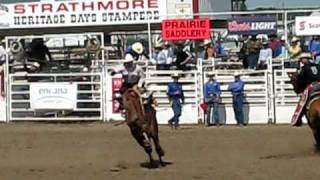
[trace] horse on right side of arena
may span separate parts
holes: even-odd
[[[315,91],[311,91],[308,95],[308,99],[306,99],[306,108],[303,110],[307,120],[309,126],[312,130],[314,138],[315,139],[317,148],[320,148],[320,94],[319,87],[314,88],[316,89]],[[290,81],[294,88],[295,93],[299,94],[301,93],[305,93],[306,91],[303,87],[304,82],[298,79],[298,73],[294,72],[296,73],[288,73],[288,75],[290,79]],[[313,85],[320,86],[319,82],[315,82]]]
[[[165,164],[162,159],[165,154],[160,144],[158,132],[158,125],[156,117],[156,112],[153,106],[156,102],[152,94],[147,98],[146,102],[143,106],[144,110],[142,108],[140,97],[133,89],[129,88],[124,94],[123,101],[126,117],[126,122],[130,129],[132,135],[136,140],[140,146],[142,146],[149,157],[149,163],[150,167],[154,167],[154,161],[152,157],[152,150],[151,139],[153,140],[159,159],[160,166],[164,166]]]

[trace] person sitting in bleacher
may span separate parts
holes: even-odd
[[[156,64],[156,69],[159,70],[169,70],[170,68],[170,64],[167,64],[167,58],[168,58],[166,53],[167,53],[164,49],[164,44],[161,42],[156,42],[155,47],[154,45],[154,50],[152,60],[153,63]]]
[[[260,51],[259,56],[257,69],[261,70],[262,69],[267,69],[268,61],[271,61],[272,59],[272,49],[268,47],[268,42],[265,40],[263,40],[262,45],[263,43],[263,47]]]
[[[190,66],[186,66],[192,61],[192,53],[190,51],[190,47],[187,42],[184,44],[180,42],[177,43],[177,48],[175,54],[176,55],[176,59],[174,63],[178,70],[187,71],[185,70],[190,70]]]
[[[293,37],[291,41],[291,45],[288,48],[289,57],[290,61],[288,66],[285,67],[293,67],[297,68],[298,66],[298,65],[297,61],[299,56],[301,55],[302,51],[300,40],[299,38],[295,37]],[[295,62],[293,61],[296,60]]]
[[[134,60],[138,61],[139,60],[143,60],[143,58],[147,58],[148,60],[148,56],[144,53],[145,50],[142,44],[143,43],[137,42],[135,42],[135,43],[128,47],[125,52],[125,57],[128,53],[129,54],[134,58]]]
[[[44,40],[41,38],[35,38],[37,39],[33,39],[30,45],[26,47],[26,53],[28,56],[28,60],[29,62],[33,62],[32,66],[29,70],[31,71],[29,72],[38,72],[43,70],[46,65],[47,60],[48,61],[52,61],[53,59],[50,52],[48,48],[44,43]]]

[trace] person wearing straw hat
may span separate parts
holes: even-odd
[[[219,106],[221,91],[220,87],[220,83],[215,80],[215,75],[213,72],[209,72],[207,75],[209,79],[206,83],[204,87],[204,92],[205,102],[209,103],[208,104],[207,123],[208,126],[213,125],[219,126],[220,124],[220,120],[218,108]]]
[[[123,108],[122,100],[122,96],[127,89],[131,88],[139,95],[144,92],[144,84],[143,80],[145,76],[144,70],[138,65],[134,64],[134,59],[131,54],[127,54],[124,60],[122,60],[123,64],[114,68],[109,72],[112,76],[118,73],[122,74],[123,82],[122,86],[120,90],[121,97],[117,97],[118,102],[119,101],[121,108]]]
[[[125,55],[130,54],[134,59],[134,60],[138,61],[136,60],[141,60],[142,56],[146,56],[144,54],[144,48],[141,42],[136,42],[134,43],[126,49]]]
[[[181,84],[178,82],[179,78],[179,74],[175,72],[172,75],[173,82],[172,82],[168,84],[167,93],[171,106],[173,110],[174,115],[168,122],[170,126],[175,128],[176,129],[178,128],[179,124],[179,119],[181,115],[182,109],[182,104],[184,104],[184,93],[182,88],[182,84]]]
[[[301,88],[300,86],[299,88],[304,89],[303,93],[302,93],[299,101],[294,114],[292,118],[292,123],[294,126],[298,126],[302,125],[302,120],[301,120],[304,113],[306,101],[307,101],[311,92],[318,91],[320,90],[319,82],[320,80],[320,65],[316,64],[313,62],[311,53],[302,53],[299,58],[299,62],[300,62],[302,66],[298,72],[297,79],[300,83]]]
[[[302,49],[300,43],[300,39],[296,37],[293,37],[291,40],[291,44],[289,48],[288,49],[289,54],[290,58],[290,59],[294,59],[299,57],[302,51]]]
[[[230,91],[232,94],[233,107],[236,121],[237,121],[237,125],[241,126],[245,125],[244,120],[243,104],[243,100],[244,94],[243,95],[244,87],[244,83],[240,78],[240,74],[236,72],[235,71],[234,76],[235,80],[229,84],[228,91]]]

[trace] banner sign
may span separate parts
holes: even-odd
[[[277,21],[276,17],[234,17],[229,19],[228,20],[228,30],[229,34],[237,34],[248,35],[267,34],[276,34],[277,32]]]
[[[167,20],[163,20],[162,23],[162,39],[165,40],[169,41],[176,40],[181,40],[202,39],[209,39],[210,37],[210,20],[209,18],[205,18],[203,19],[191,19],[183,20],[179,19],[171,20],[173,19]]]
[[[20,3],[4,5],[1,5],[0,10],[0,28],[32,28],[76,26],[113,25],[136,24],[147,23],[150,19],[150,23],[161,22],[162,17],[166,14],[166,1],[156,0],[79,0],[75,1],[58,1],[40,2]]]
[[[301,36],[316,35],[320,35],[320,16],[310,16],[308,17],[296,17],[296,35]]]
[[[30,88],[30,97],[31,109],[36,110],[73,110],[77,108],[77,84],[63,83],[31,83]]]
[[[121,86],[122,88],[123,79],[121,78],[112,78],[112,92],[113,96],[112,107],[112,111],[113,113],[117,113],[121,112],[119,110],[120,105],[118,101],[116,100],[115,99],[115,94],[116,92],[119,93]]]

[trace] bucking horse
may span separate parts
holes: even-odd
[[[288,77],[289,76],[291,80],[289,81],[292,83],[295,93],[299,94],[303,92],[302,96],[305,95],[303,98],[308,97],[305,101],[305,105],[303,110],[309,126],[312,130],[316,143],[316,146],[319,150],[320,146],[320,84],[319,82],[315,82],[307,87],[308,88],[312,85],[311,89],[308,94],[306,94],[306,90],[304,88],[304,82],[298,79],[298,73],[294,72],[296,73],[288,73]]]
[[[125,111],[126,122],[130,129],[131,133],[140,146],[142,146],[149,157],[149,163],[150,167],[155,167],[155,162],[152,156],[152,147],[151,140],[153,140],[154,145],[159,158],[159,162],[161,166],[165,165],[162,159],[164,152],[160,144],[158,132],[158,125],[156,117],[156,111],[153,106],[156,102],[153,96],[153,92],[146,100],[146,104],[141,102],[139,94],[131,88],[130,88],[123,94],[123,103]]]

